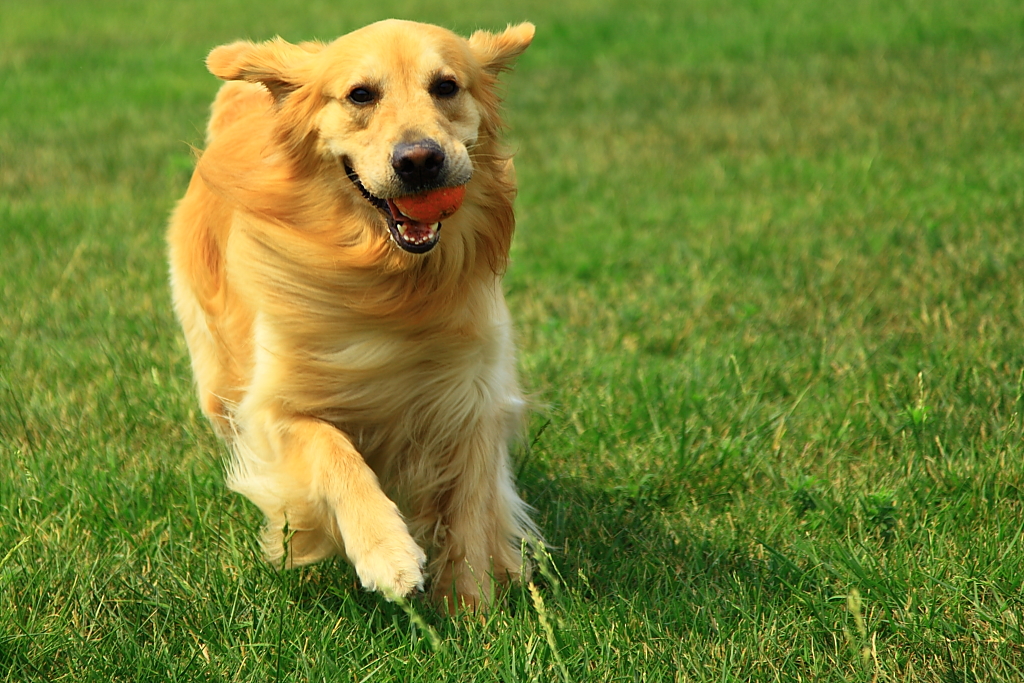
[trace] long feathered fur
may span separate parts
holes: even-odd
[[[267,516],[263,545],[271,561],[291,567],[342,553],[352,561],[365,586],[401,596],[423,582],[421,567],[428,556],[434,594],[452,605],[490,600],[492,576],[504,582],[523,573],[521,543],[538,535],[512,482],[506,445],[519,426],[524,404],[516,382],[512,330],[500,285],[514,229],[514,175],[510,158],[501,148],[497,76],[531,42],[534,28],[526,23],[499,34],[479,32],[466,41],[436,27],[393,21],[370,26],[330,44],[237,43],[216,49],[207,61],[212,72],[227,80],[213,106],[206,145],[188,191],[172,218],[169,236],[174,302],[188,342],[203,410],[233,451],[229,485],[255,502]],[[353,188],[336,156],[325,153],[325,116],[338,116],[338,72],[351,67],[353,50],[373,48],[396,65],[389,78],[407,77],[417,54],[390,56],[396,44],[440,54],[465,84],[479,126],[468,146],[474,171],[461,209],[444,223],[441,243],[427,255],[410,254],[393,245],[380,214]],[[397,118],[387,126],[414,125]]]

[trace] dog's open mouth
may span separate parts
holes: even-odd
[[[416,254],[421,254],[429,251],[438,243],[440,236],[441,222],[430,224],[419,222],[403,214],[391,199],[380,198],[373,195],[364,187],[355,171],[346,163],[344,167],[348,177],[367,201],[380,211],[384,215],[394,242],[405,251]]]

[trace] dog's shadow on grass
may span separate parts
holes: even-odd
[[[721,490],[710,490],[690,504],[703,508],[702,514],[689,515],[678,503],[677,482],[648,480],[601,488],[577,478],[561,477],[540,465],[530,463],[520,472],[519,485],[536,511],[537,523],[545,533],[552,570],[544,571],[544,557],[539,561],[534,580],[543,586],[556,581],[563,585],[561,592],[586,603],[627,605],[629,610],[657,614],[662,625],[676,621],[681,628],[716,632],[743,617],[737,605],[792,600],[796,584],[815,591],[800,568],[761,544],[759,540],[735,526]]]

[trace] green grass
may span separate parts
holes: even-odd
[[[499,681],[1011,681],[1024,679],[1024,235],[1024,116],[1024,6],[1015,0],[851,3],[667,0],[490,3],[385,1],[374,3],[36,2],[0,6],[0,681],[334,680]],[[402,608],[363,591],[342,561],[277,573],[259,559],[259,511],[223,486],[224,453],[195,405],[185,346],[170,309],[163,244],[165,218],[185,187],[216,83],[201,63],[210,47],[241,37],[328,38],[389,15],[437,22],[464,32],[530,18],[539,27],[536,41],[507,80],[509,137],[518,152],[520,221],[506,288],[520,336],[522,377],[538,408],[516,459],[520,484],[551,544],[532,591],[520,588],[484,620],[447,619],[419,601]]]

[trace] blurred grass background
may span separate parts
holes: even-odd
[[[1024,311],[1024,154],[1024,5],[1008,0],[967,5],[950,0],[846,3],[672,0],[475,3],[461,2],[64,2],[0,3],[0,596],[0,679],[21,680],[808,680],[991,681],[1024,679],[1021,419]],[[519,590],[485,620],[449,620],[419,602],[410,606],[440,638],[437,648],[405,610],[362,592],[344,562],[277,574],[262,563],[256,544],[259,512],[223,486],[224,453],[196,409],[185,347],[170,309],[162,238],[169,210],[184,191],[217,82],[202,66],[210,47],[239,38],[328,39],[389,15],[441,24],[463,33],[531,19],[538,37],[506,81],[510,146],[517,150],[519,226],[506,288],[521,342],[520,370],[537,408],[517,461],[521,486],[553,548],[537,577],[537,594]]]

